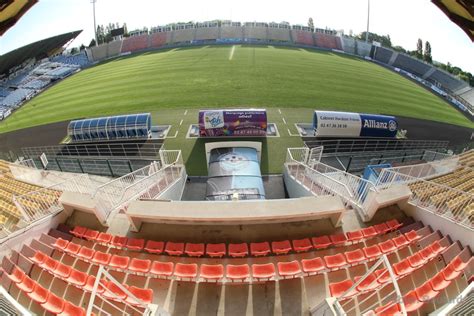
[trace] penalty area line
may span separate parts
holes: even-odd
[[[233,45],[231,49],[229,57],[229,61],[233,59],[235,49],[235,45]]]

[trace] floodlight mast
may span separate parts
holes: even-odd
[[[98,0],[90,0],[93,6],[93,14],[94,26],[95,42],[95,46],[98,46],[97,29],[96,22],[95,5],[97,1]]]
[[[369,27],[370,13],[370,0],[368,0],[367,22],[367,28],[366,33],[365,42],[368,42],[369,31]]]

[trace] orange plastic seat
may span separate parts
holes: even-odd
[[[275,276],[275,268],[273,264],[274,263],[268,263],[264,264],[253,264],[251,268],[252,270],[252,277],[256,279],[258,280],[256,281],[265,280],[263,279],[269,280],[273,279]]]
[[[428,247],[426,247],[420,251],[419,252],[420,256],[426,261],[431,259],[437,256],[437,253],[434,251],[432,249],[429,245]]]
[[[29,298],[36,302],[40,304],[42,304],[46,302],[49,294],[49,291],[38,284],[36,282],[35,284],[32,291],[28,293],[26,293]]]
[[[86,232],[87,230],[87,228],[79,226],[75,226],[73,230],[70,231],[71,234],[79,238],[82,238]]]
[[[67,277],[67,282],[76,286],[81,287],[85,286],[88,276],[87,274],[81,271],[74,269],[72,269],[70,274],[68,278]]]
[[[41,305],[45,310],[54,314],[56,314],[61,313],[64,309],[64,307],[65,303],[63,299],[50,292],[45,303],[41,304]]]
[[[453,266],[454,270],[457,271],[463,271],[468,264],[468,262],[464,262],[460,257],[461,256],[457,256],[448,264],[452,266]]]
[[[223,278],[224,274],[224,269],[223,265],[219,264],[207,265],[209,264],[201,264],[200,269],[200,277],[206,281],[216,281]]]
[[[66,279],[69,277],[72,271],[72,268],[60,262],[58,262],[53,272],[55,275],[61,278]]]
[[[275,254],[279,255],[280,254],[286,254],[292,250],[291,244],[289,240],[284,240],[282,241],[275,241],[271,243],[272,252]]]
[[[393,241],[389,239],[383,242],[379,243],[379,247],[382,252],[382,253],[387,254],[392,252],[396,250],[397,248],[397,247]]]
[[[377,282],[377,277],[375,273],[368,275],[356,288],[357,291],[361,292],[368,291],[376,289],[376,288],[381,285]],[[354,283],[356,283],[363,277],[361,276],[358,276],[354,277]]]
[[[18,288],[22,291],[26,293],[28,293],[32,292],[36,284],[36,282],[34,281],[26,275],[25,275],[21,282],[17,283],[15,283]]]
[[[189,256],[194,257],[200,257],[204,255],[205,247],[203,243],[186,243],[184,252]]]
[[[165,252],[169,255],[178,256],[183,255],[184,251],[184,243],[167,242],[166,245]]]
[[[411,267],[416,268],[421,267],[425,262],[425,261],[419,253],[415,253],[415,254],[407,258],[408,261]]]
[[[102,232],[97,236],[96,241],[96,242],[104,244],[109,244],[111,241],[113,237],[112,235],[107,233]]]
[[[340,282],[330,283],[329,286],[330,293],[331,297],[334,297],[339,298],[350,289],[353,285],[354,284],[352,280],[348,279]],[[348,298],[358,293],[357,292],[356,290],[353,291],[345,295],[345,298]]]
[[[346,243],[347,239],[346,235],[344,233],[340,233],[338,234],[334,234],[329,236],[330,241],[331,239],[332,244],[336,246],[343,245]]]
[[[148,240],[144,248],[147,252],[155,254],[160,254],[163,252],[165,243],[161,241],[158,241]]]
[[[408,240],[406,239],[404,235],[401,235],[394,238],[392,238],[392,240],[397,247],[399,249],[409,244]]]
[[[77,254],[77,256],[86,261],[90,261],[94,255],[95,251],[93,249],[83,246],[83,248],[82,246]]]
[[[76,244],[72,242],[69,242],[69,243],[65,249],[63,250],[67,253],[75,255],[76,254],[80,251],[81,247],[79,244]]]
[[[433,289],[433,290],[438,291],[438,292],[443,290],[450,285],[451,281],[445,280],[443,273],[441,271],[435,275],[430,281],[430,284]]]
[[[407,259],[405,259],[393,265],[393,270],[396,275],[401,276],[405,275],[414,271],[415,269],[412,267]]]
[[[104,253],[100,251],[96,251],[91,261],[96,264],[101,265],[108,265],[111,259],[111,255],[107,253]]]
[[[64,307],[63,311],[58,314],[57,316],[86,316],[86,313],[84,309],[85,308],[79,307],[67,301],[65,301]]]
[[[391,229],[389,230],[396,230],[402,226],[404,225],[400,223],[399,224],[398,220],[394,219],[386,222],[387,226]]]
[[[370,238],[375,236],[379,234],[378,233],[375,228],[371,226],[371,227],[364,228],[361,230],[363,234],[364,238]]]
[[[415,289],[415,292],[417,297],[420,302],[425,302],[430,300],[437,296],[439,292],[434,290],[431,286],[430,282],[425,282],[423,285]]]
[[[415,290],[412,290],[406,294],[403,298],[403,300],[405,307],[406,312],[412,312],[417,310],[423,306],[424,302],[419,301],[417,296]]]
[[[125,248],[125,247],[127,243],[128,238],[124,236],[113,236],[110,242],[111,245],[117,248]]]
[[[24,279],[26,275],[23,270],[22,270],[16,266],[13,267],[11,274],[6,273],[7,277],[15,283],[21,283],[23,279]]]
[[[437,240],[430,245],[431,250],[437,254],[439,254],[443,252],[446,248],[446,246],[442,246],[440,242]]]
[[[209,243],[211,244],[206,244],[206,255],[210,256],[211,257],[221,257],[225,256],[226,252],[226,245],[223,243],[219,243],[215,244]]]
[[[47,257],[43,263],[39,265],[42,267],[42,268],[51,272],[54,272],[58,264],[58,262],[52,258],[51,257]]]
[[[310,274],[315,274],[326,269],[325,263],[324,262],[322,258],[318,257],[310,259],[302,259],[301,261],[302,265],[302,269],[305,273]]]
[[[375,271],[375,276],[376,274],[377,281],[379,284],[383,284],[389,282],[391,278],[390,279],[390,275],[387,269],[386,268],[382,268]]]
[[[30,258],[33,262],[39,265],[43,264],[43,263],[48,257],[47,255],[40,251],[36,251],[36,252],[33,257]]]
[[[299,262],[296,260],[289,262],[278,262],[277,265],[279,275],[283,277],[284,278],[292,278],[296,277],[300,275],[302,271]]]
[[[248,255],[248,246],[246,243],[234,244],[230,243],[228,247],[229,255],[232,257],[244,257]]]
[[[176,263],[174,274],[175,277],[186,279],[192,279],[196,278],[197,274],[197,264],[192,264]]]
[[[350,251],[346,251],[344,254],[345,257],[347,262],[348,263],[352,265],[357,264],[366,260],[364,253],[361,249],[355,249],[357,250]]]
[[[313,246],[310,239],[308,238],[303,238],[305,239],[292,240],[293,248],[296,252],[305,252],[310,250],[314,247]]]
[[[377,233],[380,234],[384,234],[390,231],[391,230],[386,223],[382,223],[373,226]]]
[[[129,264],[130,260],[130,257],[126,256],[112,255],[112,257],[110,259],[109,266],[116,269],[123,270],[127,268]]]
[[[401,315],[401,313],[400,304],[398,303],[390,302],[385,305],[377,307],[374,311],[377,316],[396,316]]]
[[[159,277],[169,277],[173,274],[173,270],[174,266],[173,262],[166,262],[154,261],[151,265],[150,273],[151,273]]]
[[[61,238],[57,238],[59,239],[56,239],[54,245],[53,243],[53,247],[64,251],[69,243],[70,242]]]
[[[250,274],[250,269],[248,264],[244,264],[238,265],[227,264],[226,267],[226,277],[232,281],[238,280],[243,281],[244,281],[249,278]]]
[[[315,249],[323,249],[328,247],[332,245],[332,243],[329,237],[325,235],[323,236],[315,237],[311,238],[313,245]]]
[[[88,275],[86,283],[84,287],[83,288],[85,291],[92,292],[94,286],[95,280],[96,282],[96,277],[92,275]],[[100,280],[97,289],[97,293],[101,294],[104,293],[105,289],[104,287],[106,283],[104,280]]]
[[[105,285],[105,290],[103,294],[104,297],[115,300],[124,300],[126,299],[128,295],[116,284],[110,281],[107,281],[103,280],[103,281]],[[124,288],[128,289],[128,285],[123,285]]]
[[[125,247],[130,250],[136,251],[140,251],[144,248],[145,244],[145,243],[144,239],[129,238],[127,241],[126,245]]]
[[[382,253],[378,245],[377,244],[372,246],[362,248],[365,255],[368,260],[374,260],[378,258],[382,255]]]
[[[324,256],[324,259],[326,267],[332,270],[336,270],[348,264],[347,263],[345,259],[343,254],[339,253],[338,254],[326,256]]]
[[[85,238],[87,240],[94,240],[98,237],[99,233],[99,232],[95,230],[87,229],[85,233],[83,234],[83,238]]]
[[[356,231],[351,231],[346,233],[347,237],[348,240],[353,243],[360,241],[365,238],[364,237],[362,230],[358,230]]]
[[[257,243],[251,243],[250,246],[250,252],[252,256],[263,256],[267,255],[271,252],[269,243],[267,242],[261,242]]]
[[[409,242],[413,242],[418,240],[421,239],[422,236],[418,235],[416,231],[414,230],[412,230],[407,233],[404,234],[406,238]]]
[[[140,300],[140,302],[137,302],[136,300],[129,296],[127,296],[126,301],[127,302],[133,305],[136,305],[151,304],[153,299],[153,290],[151,289],[146,289],[140,288],[133,286],[129,286],[131,287],[128,287],[129,292],[135,296],[136,298]]]
[[[149,272],[151,267],[151,261],[147,259],[144,259],[132,258],[128,267],[129,270],[134,272],[137,273],[142,273],[144,274]],[[172,267],[171,270],[172,272]]]
[[[444,274],[443,275],[445,280],[447,281],[451,281],[457,278],[462,272],[463,271],[456,271],[453,265],[448,264],[445,268],[440,271]]]

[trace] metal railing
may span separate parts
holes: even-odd
[[[408,185],[412,193],[413,193],[409,200],[410,203],[426,210],[430,212],[466,227],[470,229],[474,229],[474,199],[473,188],[468,192],[430,181],[425,180],[421,177],[415,177],[412,175],[404,174],[392,169],[383,169],[376,184],[379,189],[384,189],[393,187],[399,185]],[[423,174],[423,168],[422,170],[417,173]]]
[[[309,155],[310,149],[306,147],[302,147],[300,148],[288,148],[287,150],[286,163],[295,162],[301,163],[305,165],[307,163]]]

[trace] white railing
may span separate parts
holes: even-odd
[[[45,187],[53,185],[67,180],[71,178],[76,176],[76,174],[58,172],[56,171],[37,169],[18,164],[10,163],[9,167],[12,174],[15,179],[21,181],[40,186]]]
[[[132,199],[156,199],[165,190],[172,184],[183,177],[185,169],[180,165],[168,165],[162,169],[153,176],[154,179],[151,179],[151,183],[148,187],[144,186],[144,190],[134,195]]]
[[[383,169],[377,181],[377,188],[384,189],[399,185],[408,185],[413,194],[408,201],[412,204],[466,227],[474,230],[474,218],[471,214],[474,210],[474,200],[473,187],[466,187],[470,192],[464,191],[441,184],[404,174],[399,173],[392,169]]]
[[[423,160],[428,162],[433,161],[441,160],[446,159],[452,158],[454,157],[450,154],[433,151],[429,150],[425,150],[423,157]]]
[[[183,162],[181,152],[180,150],[162,150],[159,152],[160,156],[161,163],[162,165],[181,164],[182,166]]]
[[[287,153],[286,162],[289,163],[296,162],[301,163],[305,165],[308,161],[309,151],[310,149],[306,147],[302,147],[304,148],[289,148],[287,149]]]
[[[406,175],[410,177],[425,179],[431,178],[446,174],[454,171],[460,166],[458,157],[454,157],[446,159],[426,163],[397,167],[390,168],[384,170],[391,170],[396,173]],[[379,177],[378,185],[383,183],[381,177]]]
[[[17,162],[20,165],[31,168],[36,169],[36,165],[33,159],[23,159],[25,160],[21,160]]]

